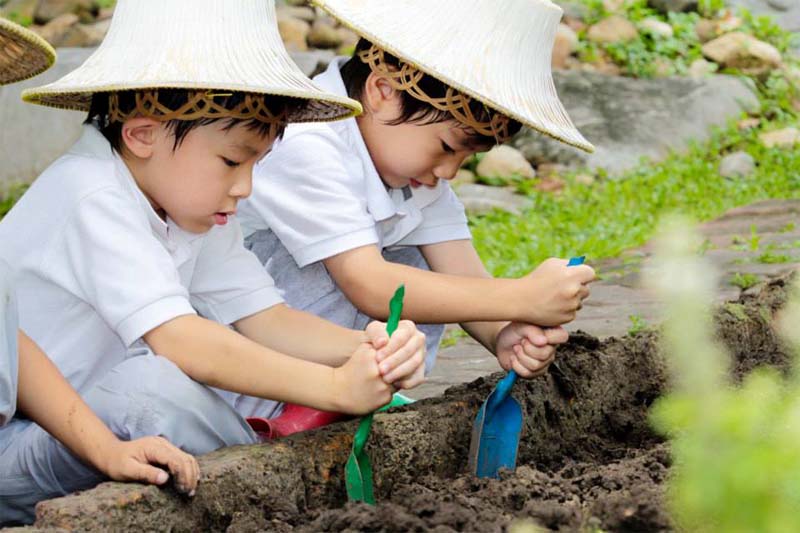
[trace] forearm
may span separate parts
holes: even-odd
[[[319,364],[294,358],[261,345],[232,330],[212,321],[192,315],[185,315],[172,320],[146,334],[145,339],[154,352],[171,360],[189,376],[200,383],[230,391],[257,397],[299,404],[332,411],[340,409],[333,388],[334,375],[332,368]]]
[[[19,385],[18,404],[21,411],[51,434],[84,461],[104,472],[106,465],[102,464],[107,449],[119,440],[92,411],[65,379],[56,367],[30,338],[20,331],[19,336]]]
[[[510,320],[515,312],[508,303],[513,300],[510,296],[514,294],[515,280],[456,275],[429,271],[385,261],[379,256],[368,265],[359,263],[357,255],[350,257],[331,258],[325,263],[336,262],[336,281],[351,301],[363,312],[377,319],[385,320],[388,308],[387,304],[398,285],[405,284],[406,288],[403,313],[403,318],[419,323],[456,323],[482,321],[499,321]]]
[[[360,344],[367,341],[364,332],[344,328],[311,314],[293,309],[285,305],[276,305],[269,309],[243,319],[234,324],[237,330],[246,337],[273,350],[309,361],[335,367],[340,366],[345,363]]]
[[[496,343],[499,332],[510,323],[507,321],[496,321],[494,322],[466,322],[460,324],[463,329],[489,351],[496,355],[497,351]]]

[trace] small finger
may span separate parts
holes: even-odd
[[[424,356],[423,352],[418,350],[409,358],[400,364],[383,377],[385,382],[392,383],[405,379],[414,374],[424,363]]]
[[[527,379],[533,377],[533,373],[523,365],[522,365],[517,357],[512,357],[512,369],[521,377]]]
[[[562,344],[567,342],[569,338],[569,334],[564,328],[560,327],[554,328],[549,328],[544,331],[545,335],[547,339],[547,343],[551,345]]]
[[[397,349],[380,362],[379,366],[381,374],[385,377],[394,369],[404,362],[411,358],[418,352],[425,350],[425,344],[424,337],[420,336],[415,336],[404,344],[397,346]]]
[[[522,351],[522,359],[530,359],[538,361],[545,361],[552,358],[555,352],[555,348],[553,346],[549,345],[543,348],[539,348],[529,344],[523,344]]]

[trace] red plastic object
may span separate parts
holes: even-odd
[[[246,420],[253,430],[264,440],[269,440],[325,426],[335,422],[347,419],[352,417],[343,413],[329,412],[293,404],[286,404],[283,411],[278,417],[270,419],[249,416]]]

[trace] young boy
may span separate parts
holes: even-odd
[[[476,0],[377,2],[350,0],[319,0],[314,3],[362,37],[352,58],[339,58],[314,80],[327,91],[360,100],[366,112],[357,118],[332,124],[292,125],[267,159],[257,163],[253,193],[239,211],[247,246],[261,259],[288,303],[348,327],[359,327],[371,317],[386,318],[382,303],[401,280],[408,285],[403,316],[423,325],[428,337],[428,371],[433,364],[444,323],[460,323],[468,333],[496,355],[501,366],[527,378],[543,373],[553,358],[555,344],[565,342],[568,334],[559,326],[573,319],[595,275],[590,266],[566,267],[567,260],[550,259],[522,279],[491,279],[474,249],[463,207],[447,184],[468,156],[508,140],[523,124],[587,151],[593,148],[573,126],[556,95],[550,72],[550,57],[561,9],[546,0]]]
[[[104,475],[116,480],[133,480],[163,485],[169,477],[167,473],[154,465],[164,465],[174,474],[178,490],[193,494],[199,477],[199,468],[195,459],[160,438],[148,437],[128,442],[120,441],[92,412],[33,341],[17,328],[17,312],[14,292],[10,282],[10,269],[0,260],[0,427],[6,426],[15,414],[16,409],[54,436],[87,464],[91,465]],[[40,36],[0,17],[0,85],[16,82],[36,75],[50,67],[55,60],[55,51]],[[62,453],[68,453],[60,444],[50,441]],[[16,490],[12,479],[9,483],[11,490]],[[19,517],[9,516],[10,521]]]
[[[241,415],[267,417],[277,414],[285,401],[326,410],[362,414],[388,403],[395,389],[416,386],[423,378],[424,336],[405,320],[389,340],[381,323],[371,323],[365,332],[346,329],[285,306],[258,260],[244,248],[235,214],[237,202],[250,193],[253,163],[264,157],[289,120],[333,120],[359,111],[357,102],[320,91],[291,63],[278,35],[274,3],[245,0],[119,0],[105,41],[82,66],[55,83],[23,93],[28,102],[89,111],[88,123],[75,146],[46,170],[0,224],[0,258],[13,265],[18,290],[21,326],[45,351],[92,408],[123,439],[159,434],[190,453],[201,454],[226,445],[257,443],[257,436]],[[33,516],[29,502],[92,486],[98,479],[75,458],[53,454],[46,434],[29,421],[14,421],[0,432],[0,521],[9,516]]]

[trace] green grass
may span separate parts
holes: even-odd
[[[734,207],[769,198],[800,198],[800,150],[765,148],[757,140],[758,131],[741,132],[732,125],[725,129],[715,131],[708,142],[692,145],[685,154],[673,154],[661,163],[643,163],[636,169],[617,179],[606,179],[587,186],[572,181],[559,196],[533,190],[528,193],[534,205],[520,215],[497,211],[481,216],[470,216],[470,223],[477,249],[490,271],[497,276],[521,276],[548,257],[584,254],[592,261],[615,256],[627,249],[642,245],[652,236],[661,218],[668,213],[680,212],[698,221],[709,220]],[[718,175],[719,162],[723,154],[740,149],[748,151],[760,164],[748,180],[728,180]]]

